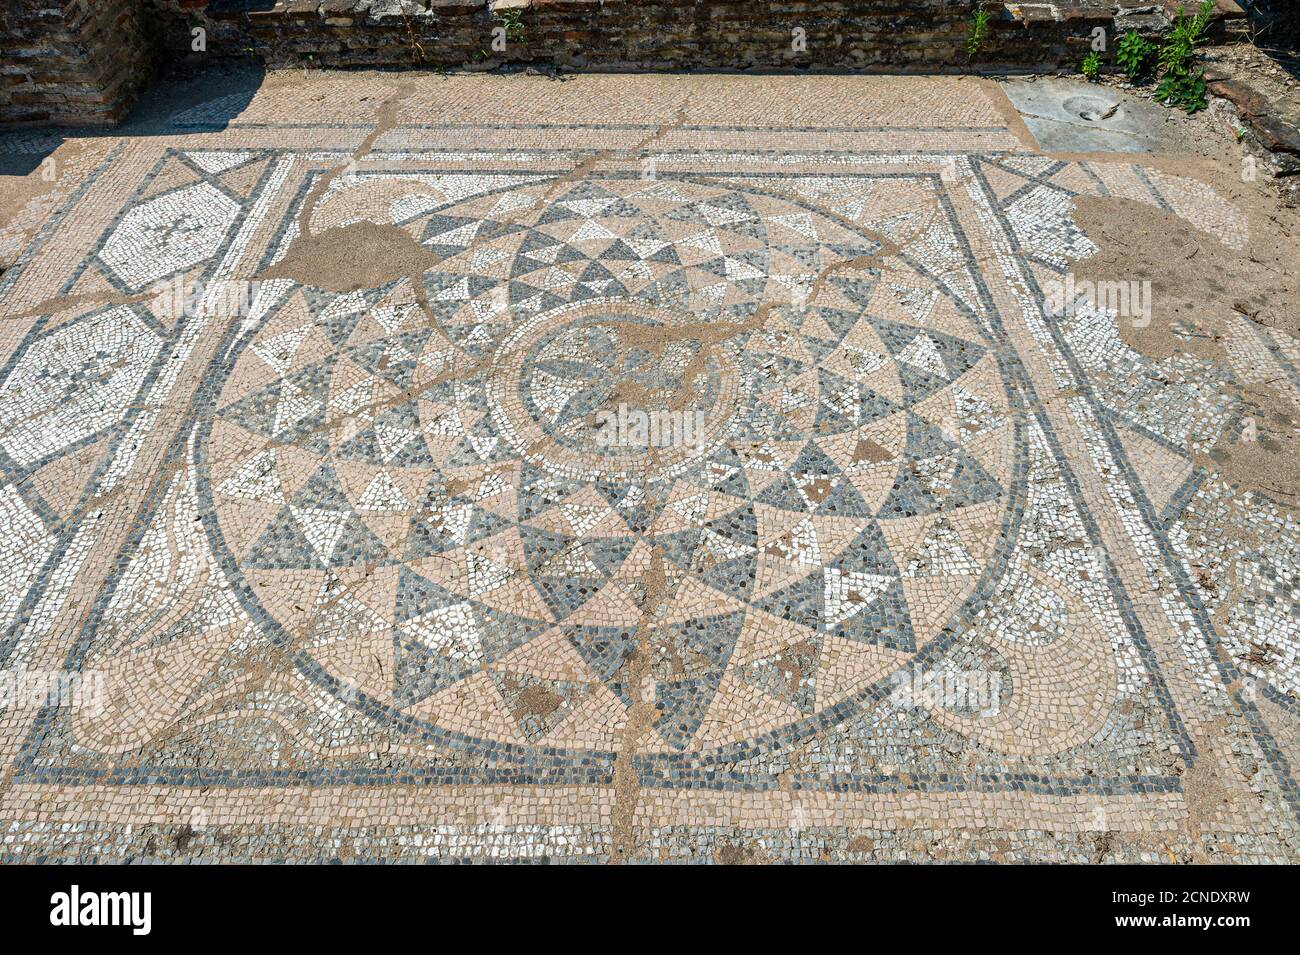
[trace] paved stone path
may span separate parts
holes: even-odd
[[[994,86],[971,80],[716,77],[424,78],[359,74],[311,78],[181,107],[148,134],[93,139],[17,263],[0,277],[0,509],[8,529],[0,569],[0,655],[14,700],[0,715],[0,858],[728,860],[1296,860],[1297,791],[1290,759],[1297,698],[1294,524],[1265,498],[1237,495],[1193,460],[1240,417],[1202,384],[1157,388],[1161,368],[1120,341],[1113,310],[1053,311],[1051,289],[1093,244],[1071,221],[1073,196],[1119,196],[1171,211],[1229,249],[1245,242],[1245,219],[1211,187],[1118,157],[1064,160],[1038,153]],[[1233,584],[1258,596],[1244,626],[1222,617],[1196,576],[1215,507],[1272,534]],[[1295,342],[1243,335],[1238,350],[1294,385]],[[34,705],[33,679],[79,673],[57,705]],[[1260,659],[1232,643],[1242,627],[1269,648]],[[15,134],[6,148],[40,150],[41,134]]]

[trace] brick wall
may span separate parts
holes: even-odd
[[[152,71],[155,45],[147,28],[143,0],[2,0],[0,14],[0,123],[111,124],[121,120]]]
[[[578,69],[724,69],[966,72],[992,69],[1037,70],[1077,67],[1098,25],[1111,36],[1131,26],[1152,34],[1168,27],[1167,11],[1182,0],[1062,0],[1003,3],[992,0],[0,0],[17,11],[0,24],[4,86],[0,90],[0,121],[112,122],[121,117],[150,68],[154,49],[173,60],[255,56],[268,66],[467,68],[489,69],[513,62]],[[975,58],[966,57],[965,42],[973,14],[979,7],[991,12],[991,35]],[[1223,19],[1244,16],[1232,0],[1217,0]],[[202,28],[203,51],[195,52],[194,28]]]
[[[1178,0],[1041,0],[1007,3],[992,0],[148,0],[163,7],[178,25],[165,31],[165,43],[171,52],[185,56],[190,44],[188,19],[199,16],[208,32],[208,52],[254,53],[271,66],[390,66],[490,68],[511,62],[579,68],[832,70],[962,72],[983,69],[1077,69],[1097,25],[1112,35],[1131,27],[1149,35],[1163,31]],[[991,13],[990,36],[977,57],[967,58],[965,41],[974,12],[981,7]],[[518,21],[501,50],[493,46],[493,31],[513,19]],[[1220,20],[1243,17],[1233,0],[1219,0]]]
[[[804,0],[800,2],[741,0],[492,0],[278,0],[210,0],[203,12],[209,26],[209,49],[253,50],[271,66],[362,66],[487,67],[510,62],[544,63],[562,67],[711,68],[858,68],[931,64],[946,61],[959,52],[975,0]],[[493,48],[493,30],[517,15],[521,28],[506,37],[504,49]],[[185,52],[185,38],[170,30],[169,49]],[[185,0],[158,0],[176,11]],[[804,31],[796,44],[795,29]]]

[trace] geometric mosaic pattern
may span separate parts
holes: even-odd
[[[843,267],[879,251],[879,242],[787,197],[684,179],[593,178],[556,192],[530,226],[513,214],[540,206],[547,183],[501,192],[494,177],[465,177],[455,187],[473,198],[398,223],[444,257],[424,278],[435,327],[404,286],[333,297],[304,288],[283,295],[244,347],[219,398],[207,454],[235,468],[212,492],[224,542],[263,606],[274,607],[285,576],[331,605],[343,588],[355,603],[320,616],[302,646],[331,674],[330,660],[356,653],[345,632],[367,642],[390,682],[376,697],[433,726],[462,707],[465,693],[498,696],[493,673],[511,673],[511,662],[547,658],[594,693],[585,711],[536,742],[545,746],[595,741],[632,699],[625,673],[644,599],[643,577],[657,553],[675,599],[653,667],[657,745],[680,750],[697,741],[711,713],[740,713],[750,734],[798,721],[843,699],[856,685],[900,666],[936,635],[982,576],[1010,498],[1004,489],[1015,449],[997,364],[960,299],[922,271]],[[703,432],[690,446],[600,446],[590,419],[620,405],[700,412]],[[828,277],[809,305],[754,313],[771,281],[805,291],[823,272]],[[333,209],[381,186],[413,206],[398,177],[362,177],[330,198]],[[909,182],[900,202],[921,193]],[[364,583],[343,582],[364,567]]]
[[[634,129],[621,122],[558,123],[534,116],[447,130],[422,118],[443,93],[419,92],[391,128],[370,131],[258,97],[242,120],[214,125],[203,111],[183,113],[139,155],[115,149],[0,284],[7,322],[0,390],[0,510],[12,530],[0,574],[0,654],[6,670],[96,673],[108,689],[99,706],[41,705],[4,713],[0,856],[278,858],[725,859],[739,850],[771,859],[1089,859],[1103,851],[1133,861],[1296,858],[1297,794],[1288,754],[1295,711],[1294,618],[1278,610],[1293,532],[1254,552],[1256,610],[1216,610],[1189,568],[1213,559],[1199,544],[1225,492],[1194,455],[1235,425],[1241,409],[1205,385],[1138,393],[1161,371],[1118,339],[1113,315],[1052,315],[1042,287],[1093,247],[1070,219],[1073,196],[1111,194],[1163,206],[1238,245],[1245,227],[1212,189],[1126,163],[1054,161],[1017,140],[994,109],[946,80],[915,87],[944,124],[921,130],[891,113],[798,127],[712,115]],[[276,270],[302,245],[362,223],[384,228],[426,265],[358,288],[341,288],[327,267],[301,281]],[[627,410],[664,413],[690,440],[612,437],[608,422]],[[156,287],[202,282],[191,307],[177,309]],[[1246,628],[1267,630],[1271,656],[1252,651]],[[931,693],[954,679],[981,689],[975,696]],[[1257,501],[1242,522],[1286,520]],[[388,80],[350,80],[382,102]],[[231,284],[254,283],[245,305],[224,294]],[[148,842],[143,820],[183,841]]]

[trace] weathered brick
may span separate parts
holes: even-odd
[[[1097,25],[1112,29],[1133,10],[1167,25],[1168,19],[1145,0],[1066,0],[1058,3],[990,4],[982,0],[490,0],[278,0],[270,5],[257,0],[3,0],[14,12],[0,22],[0,75],[16,72],[25,78],[2,86],[54,104],[54,96],[91,93],[103,99],[94,116],[123,115],[159,53],[191,58],[191,28],[197,23],[208,29],[208,56],[257,54],[271,67],[311,62],[320,66],[400,66],[492,68],[506,62],[532,62],[596,68],[724,68],[966,71],[1005,67],[1046,69],[1075,64],[1078,46]],[[963,50],[971,17],[980,6],[996,10],[986,48],[972,61]],[[519,16],[524,33],[483,58],[502,15]],[[0,123],[35,112],[13,101],[0,104]],[[1241,15],[1233,0],[1218,0],[1220,18]],[[74,105],[49,112],[61,118],[72,115]],[[793,47],[797,29],[807,47]]]
[[[145,0],[73,0],[61,4],[43,0],[6,0],[5,18],[0,19],[0,47],[5,50],[4,67],[14,62],[27,64],[30,76],[27,85],[0,105],[0,123],[61,122],[99,122],[106,110],[120,117],[153,71],[153,44],[146,29]]]

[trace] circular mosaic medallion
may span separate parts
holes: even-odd
[[[906,665],[966,604],[989,565],[1006,516],[1015,443],[1003,381],[958,266],[922,271],[897,258],[882,269],[877,244],[854,224],[872,219],[866,199],[836,196],[833,215],[800,200],[798,181],[768,190],[705,181],[599,178],[558,189],[525,176],[471,176],[435,187],[391,174],[357,178],[358,208],[389,207],[392,219],[444,258],[418,291],[405,282],[345,295],[286,288],[234,360],[204,434],[213,532],[259,615],[347,697],[388,708],[420,727],[512,744],[595,751],[613,747],[634,699],[652,699],[658,710],[646,751],[711,750],[797,726]],[[944,256],[957,245],[923,184],[897,185],[894,196],[915,194],[916,218]],[[334,220],[347,219],[348,188],[332,198]]]
[[[509,336],[495,353],[488,395],[495,426],[522,458],[565,477],[640,479],[676,474],[717,447],[738,414],[744,383],[737,360],[734,327],[724,326],[723,334],[683,315],[631,300],[601,299],[564,306],[531,319]]]

